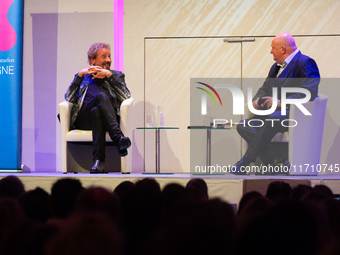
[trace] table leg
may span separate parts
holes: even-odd
[[[160,173],[160,129],[156,129],[155,131],[156,149],[155,155],[156,157],[156,173]]]
[[[208,169],[208,174],[210,174],[211,158],[211,129],[207,129],[207,137],[206,154],[206,166]]]

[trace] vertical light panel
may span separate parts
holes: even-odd
[[[56,161],[56,150],[55,141],[56,127],[55,123],[56,119],[54,114],[57,104],[56,97],[57,65],[58,22],[59,13],[37,13],[35,14],[31,14],[32,20],[33,52],[33,72],[34,84],[33,88],[34,94],[33,100],[34,100],[34,123],[35,126],[34,131],[35,138],[34,143],[35,171],[45,171],[50,172],[55,171]]]
[[[124,0],[114,0],[114,53],[114,70],[118,70],[123,72],[124,66]]]
[[[22,128],[22,77],[23,33],[23,10],[24,0],[1,0],[0,3],[0,92],[0,170],[19,170],[21,167],[21,150]]]

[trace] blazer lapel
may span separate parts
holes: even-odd
[[[279,67],[276,63],[274,64],[273,64],[268,75],[268,78],[276,78],[277,72],[278,74]]]
[[[301,56],[301,52],[298,52],[286,67],[281,73],[278,77],[278,78],[282,78],[282,79],[290,77],[292,75],[290,75],[292,71],[293,70],[295,69],[298,62],[299,57]]]

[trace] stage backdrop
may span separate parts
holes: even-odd
[[[23,42],[22,38],[23,34],[23,10],[24,0],[1,0],[0,3],[0,91],[0,142],[0,170],[17,170],[21,168],[21,145],[22,123],[22,66]]]

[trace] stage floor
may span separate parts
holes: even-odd
[[[157,180],[162,188],[170,183],[177,183],[185,186],[190,179],[195,178],[201,178],[205,180],[207,184],[210,198],[220,198],[230,203],[238,203],[244,193],[252,190],[256,190],[265,195],[268,184],[275,180],[281,180],[287,182],[293,187],[301,183],[313,186],[323,184],[331,188],[334,194],[340,194],[340,175],[297,176],[273,175],[245,175],[241,176],[229,174],[221,175],[197,175],[177,173],[173,174],[132,173],[128,174],[114,173],[100,174],[78,173],[79,174],[69,173],[66,174],[53,172],[34,172],[30,173],[0,173],[0,179],[9,175],[15,175],[21,179],[25,186],[26,191],[40,187],[50,193],[53,183],[62,178],[76,178],[80,180],[84,187],[99,186],[106,188],[111,191],[119,184],[124,181],[130,181],[134,182],[144,178],[153,178]]]

